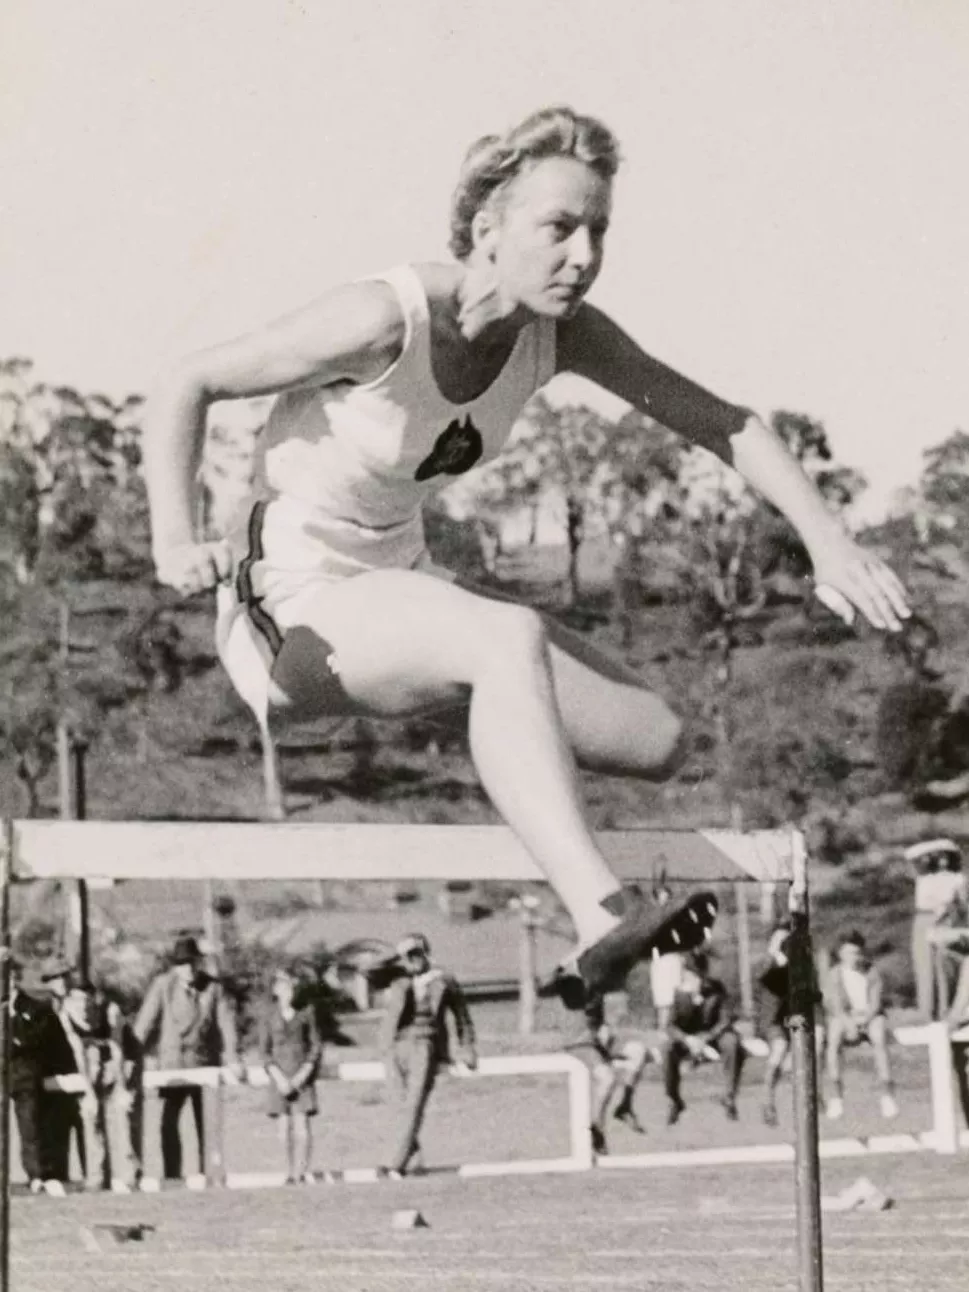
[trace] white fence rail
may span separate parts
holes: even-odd
[[[477,1080],[485,1078],[564,1074],[568,1083],[570,1154],[562,1158],[516,1160],[505,1162],[460,1164],[458,1175],[476,1176],[588,1170],[594,1165],[589,1122],[591,1098],[591,1079],[587,1067],[576,1057],[562,1052],[538,1055],[484,1057],[473,1071],[458,1065],[448,1069],[451,1075],[463,1080]],[[173,1070],[147,1069],[143,1076],[144,1089],[161,1090],[187,1086],[200,1087],[219,1103],[225,1087],[243,1084],[231,1068],[208,1067]],[[226,1182],[223,1120],[220,1107],[212,1107],[216,1113],[207,1129],[207,1177],[213,1184]],[[383,1063],[376,1060],[323,1065],[322,1076],[326,1079],[354,1082],[383,1081],[386,1075]],[[82,1093],[88,1086],[79,1074],[47,1078],[45,1085],[48,1089],[68,1093]],[[266,1086],[269,1079],[263,1067],[250,1067],[245,1070],[245,1083],[254,1086]]]

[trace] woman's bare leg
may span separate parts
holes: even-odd
[[[472,755],[483,785],[500,813],[542,868],[571,914],[581,944],[593,943],[617,923],[616,915],[602,905],[621,888],[595,844],[582,802],[571,744],[559,710],[546,631],[539,615],[521,606],[484,599],[434,577],[411,571],[377,571],[325,588],[318,600],[302,607],[300,629],[289,628],[275,674],[277,708],[299,716],[313,712],[324,675],[329,689],[328,711],[398,717],[454,705],[468,705],[468,728]]]
[[[683,725],[662,698],[650,689],[642,677],[622,661],[548,616],[543,616],[549,643],[555,689],[565,731],[579,764],[586,769],[616,775],[629,775],[651,780],[665,780],[682,760],[683,746]],[[467,585],[467,590],[502,604],[517,604],[511,600]]]

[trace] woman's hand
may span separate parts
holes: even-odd
[[[157,553],[155,557],[156,572],[159,581],[172,587],[184,595],[190,595],[210,588],[231,577],[233,570],[233,559],[229,543],[222,539],[208,542],[179,544]]]
[[[827,540],[809,550],[814,573],[816,596],[834,613],[847,623],[852,624],[856,612],[860,612],[874,628],[898,632],[911,614],[905,589],[893,571],[877,556],[844,534]]]

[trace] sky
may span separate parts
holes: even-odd
[[[5,0],[0,15],[0,354],[31,356],[41,378],[117,395],[143,390],[169,357],[249,330],[354,275],[445,254],[449,195],[466,145],[552,102],[601,116],[619,135],[624,157],[604,272],[592,296],[651,352],[719,393],[761,409],[790,408],[824,421],[837,457],[869,476],[872,515],[918,473],[922,449],[969,423],[969,5],[957,0],[358,0]]]

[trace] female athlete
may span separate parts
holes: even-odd
[[[466,707],[471,754],[491,801],[548,877],[575,922],[578,945],[561,978],[593,992],[616,984],[634,960],[655,948],[656,916],[624,901],[619,883],[598,850],[582,804],[575,766],[662,780],[678,765],[684,744],[680,720],[637,675],[531,609],[474,591],[431,563],[424,542],[420,504],[435,486],[498,454],[529,398],[559,372],[578,373],[733,466],[795,525],[812,559],[815,581],[827,604],[849,620],[857,610],[875,627],[895,631],[909,614],[904,591],[892,572],[848,536],[774,433],[750,410],[719,399],[644,353],[612,320],[585,300],[601,269],[618,163],[617,141],[603,123],[561,107],[533,115],[504,135],[482,138],[467,154],[452,201],[450,263],[407,264],[334,290],[261,331],[195,354],[166,373],[146,409],[146,465],[158,577],[185,593],[219,585],[217,641],[225,668],[261,724],[354,714],[389,718]],[[211,543],[194,537],[192,493],[210,402],[271,393],[277,396],[259,445],[257,481],[245,531]]]

